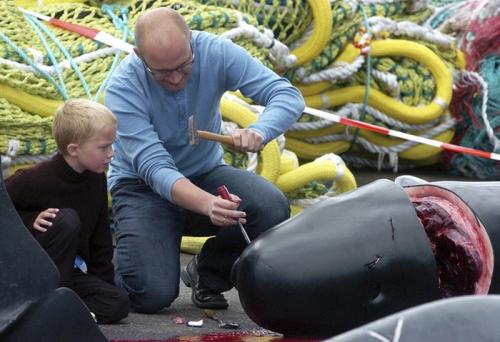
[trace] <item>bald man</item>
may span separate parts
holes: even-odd
[[[238,221],[244,224],[251,239],[288,218],[290,213],[287,199],[274,185],[253,173],[226,165],[223,159],[223,150],[218,142],[200,141],[196,147],[189,144],[188,116],[193,115],[199,129],[219,133],[221,128],[220,100],[224,92],[237,90],[266,108],[257,122],[244,129],[237,129],[232,135],[236,148],[242,151],[256,152],[262,149],[265,144],[284,132],[301,115],[305,102],[297,89],[253,58],[242,48],[225,39],[205,32],[191,31],[182,17],[174,10],[167,8],[149,10],[138,19],[135,31],[136,43],[135,52],[124,59],[111,78],[104,100],[117,117],[117,139],[114,145],[115,157],[108,172],[117,241],[115,258],[116,282],[129,293],[133,308],[136,312],[153,313],[170,305],[179,294],[180,262],[180,242],[184,231],[198,231],[206,235],[213,235],[182,272],[182,280],[192,288],[192,301],[200,308],[223,309],[229,305],[221,292],[231,289],[230,274],[232,265],[247,245],[237,225]],[[217,197],[217,187],[227,185],[232,201]]]

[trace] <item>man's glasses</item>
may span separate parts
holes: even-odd
[[[154,79],[161,79],[172,76],[173,74],[177,73],[181,73],[185,72],[185,70],[193,64],[195,59],[195,55],[192,48],[192,44],[190,43],[191,56],[189,60],[185,62],[178,67],[174,69],[153,70],[147,65],[146,61],[142,58],[141,59],[143,63],[145,68],[151,75]]]

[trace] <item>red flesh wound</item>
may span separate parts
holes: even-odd
[[[470,207],[459,197],[451,191],[437,186],[426,185],[405,188],[415,208],[418,217],[429,239],[432,251],[436,261],[438,272],[439,286],[443,292],[444,297],[473,294],[487,294],[491,281],[493,269],[493,250],[487,232]]]
[[[447,212],[437,203],[424,200],[413,203],[415,207],[417,214],[430,240],[432,249],[437,263],[439,276],[440,286],[445,297],[460,295],[475,294],[475,284],[478,282],[482,272],[483,264],[481,258],[470,241],[471,239],[465,230],[461,229]]]

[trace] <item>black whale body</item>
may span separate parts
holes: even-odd
[[[419,222],[414,209],[403,188],[388,180],[380,180],[351,191],[321,202],[268,231],[247,247],[233,268],[233,280],[238,291],[242,306],[249,317],[262,327],[288,335],[305,336],[332,336],[403,309],[441,298],[435,261],[426,235]]]
[[[327,340],[327,342],[403,341],[408,342],[437,341],[470,342],[484,342],[497,341],[500,334],[500,326],[497,321],[498,313],[500,309],[500,295],[477,295],[475,296],[463,296],[444,299],[424,304],[396,313]]]
[[[426,184],[411,181],[395,183],[388,180],[379,180],[317,204],[268,231],[253,242],[243,253],[233,268],[233,281],[238,290],[241,303],[248,316],[262,327],[288,335],[303,336],[333,336],[391,314],[425,303],[441,299],[443,294],[439,287],[438,272],[435,259],[427,236],[404,187]],[[491,249],[500,249],[500,183],[483,184],[474,182],[437,182],[436,186],[460,195],[459,201],[467,203],[473,216],[477,215],[485,227],[487,244],[491,242],[489,256],[493,260]],[[498,293],[500,283],[498,271],[494,270],[489,293]]]

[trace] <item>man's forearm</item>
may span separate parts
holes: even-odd
[[[187,179],[185,178],[181,178],[175,182],[172,188],[172,192],[171,192],[174,203],[184,208],[204,215],[208,215],[209,211],[208,206],[213,200],[215,196],[203,190],[196,186]]]

